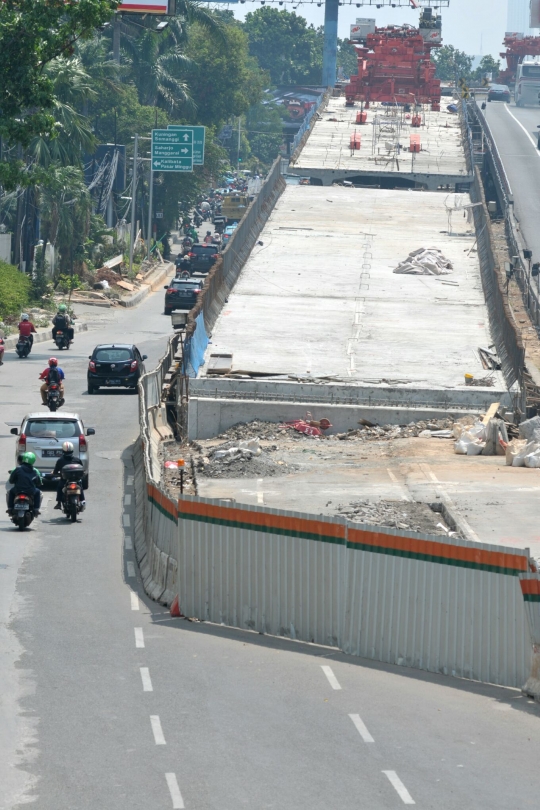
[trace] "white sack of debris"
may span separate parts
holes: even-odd
[[[458,423],[454,424],[454,435],[456,439],[454,446],[454,450],[456,454],[467,455],[478,455],[482,453],[486,443],[486,429],[482,422],[477,422],[471,426]]]
[[[439,249],[435,248],[420,248],[410,253],[408,257],[393,270],[393,273],[398,274],[430,275],[435,276],[450,274],[453,269],[452,263],[445,257]]]

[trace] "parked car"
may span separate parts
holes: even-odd
[[[101,387],[120,387],[129,388],[136,391],[139,378],[145,373],[144,361],[148,357],[141,354],[134,344],[100,344],[96,346],[93,352],[89,357],[89,363],[87,375],[88,393],[93,394]]]
[[[211,244],[201,244],[197,243],[192,246],[188,254],[187,254],[190,260],[192,273],[195,272],[203,272],[207,274],[219,256],[219,246]]]
[[[15,461],[17,465],[17,458],[22,452],[31,451],[36,455],[36,466],[46,482],[50,482],[57,459],[62,456],[62,444],[66,441],[70,441],[74,447],[74,455],[82,460],[84,471],[83,488],[87,489],[89,485],[89,456],[86,436],[95,435],[95,428],[85,428],[81,417],[75,413],[66,413],[35,412],[25,416],[19,428],[11,427],[11,433],[17,436],[15,451]]]
[[[191,310],[197,302],[198,297],[203,287],[203,280],[195,278],[183,279],[175,278],[169,284],[164,286],[165,292],[164,314],[169,315],[176,309],[186,310]]]
[[[487,98],[488,102],[495,101],[502,101],[508,103],[510,103],[511,98],[509,89],[507,85],[492,84],[489,89]]]

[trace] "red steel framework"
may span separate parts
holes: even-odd
[[[350,81],[345,90],[347,107],[358,101],[364,102],[366,107],[371,102],[391,102],[417,104],[431,104],[433,110],[440,110],[440,80],[435,77],[436,66],[431,59],[431,49],[440,46],[440,42],[435,43],[425,40],[419,30],[411,27],[389,27],[378,29],[373,33],[367,35],[365,46],[354,45],[358,55],[358,74],[350,77]]]
[[[516,34],[508,34],[505,38],[503,43],[507,51],[498,54],[505,59],[507,65],[506,69],[500,72],[498,79],[500,83],[509,85],[515,83],[517,68],[525,56],[540,56],[540,37],[536,37],[530,36],[526,37]]]

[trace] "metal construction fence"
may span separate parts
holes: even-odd
[[[253,506],[186,495],[176,502],[167,492],[161,479],[162,406],[156,392],[174,361],[176,347],[174,338],[157,370],[143,376],[139,384],[140,436],[134,451],[135,522],[133,541],[145,589],[153,599],[169,605],[177,595],[182,613],[202,620],[330,646],[368,659],[512,687],[527,684],[532,695],[540,684],[531,674],[531,658],[538,663],[532,648],[540,650],[540,577],[531,567],[528,550],[502,547],[355,524],[339,518]]]
[[[317,97],[316,104],[310,110],[306,116],[299,130],[296,134],[291,144],[290,155],[291,153],[290,161],[293,162],[297,159],[306,141],[310,131],[315,122],[314,118],[320,108],[326,104],[333,91],[329,90]]]

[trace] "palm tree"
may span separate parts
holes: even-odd
[[[89,233],[92,213],[92,200],[84,181],[82,170],[76,166],[63,166],[57,163],[51,163],[48,168],[46,183],[39,188],[41,223],[41,232],[44,242],[43,253],[45,253],[46,243],[50,242],[60,254],[60,271],[73,270],[73,260],[80,260],[80,246],[84,245]]]

